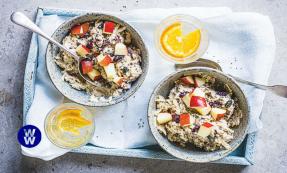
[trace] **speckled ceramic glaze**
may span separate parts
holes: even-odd
[[[77,24],[90,21],[101,20],[107,20],[112,21],[126,27],[128,31],[132,34],[132,43],[141,50],[141,54],[142,60],[141,66],[143,70],[143,74],[133,83],[131,88],[121,95],[117,97],[110,101],[90,102],[90,95],[83,91],[79,91],[73,88],[66,82],[62,81],[62,74],[60,68],[56,65],[54,61],[54,57],[59,53],[59,49],[56,45],[48,44],[46,55],[46,63],[48,72],[53,83],[58,90],[66,97],[73,101],[83,105],[92,106],[106,106],[118,103],[128,98],[140,87],[144,80],[146,76],[148,68],[148,53],[145,45],[142,38],[136,30],[131,26],[127,23],[120,19],[116,17],[109,15],[97,13],[87,13],[87,14],[75,17],[65,22],[57,28],[57,30],[53,33],[52,38],[59,42],[62,42],[63,38],[67,35],[72,27]]]
[[[210,68],[198,67],[194,67],[192,68],[184,69],[171,74],[164,79],[155,89],[152,95],[149,103],[148,114],[148,119],[151,130],[156,140],[161,147],[169,153],[174,156],[181,159],[192,162],[208,162],[217,160],[222,158],[226,156],[236,149],[240,145],[244,139],[247,133],[248,126],[249,120],[249,109],[246,97],[238,85],[234,80],[223,73],[219,71]],[[192,75],[199,73],[204,73],[214,77],[220,82],[228,84],[234,93],[235,97],[239,98],[239,106],[242,111],[243,115],[240,125],[235,128],[233,128],[234,132],[234,139],[230,142],[231,150],[219,150],[211,152],[207,152],[201,149],[195,147],[191,147],[183,148],[176,144],[169,141],[165,136],[161,135],[157,129],[156,118],[154,115],[154,112],[156,108],[155,99],[157,95],[161,95],[167,97],[170,91],[174,86],[174,81],[175,81],[184,75]]]

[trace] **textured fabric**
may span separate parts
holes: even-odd
[[[131,11],[124,13],[115,13],[113,14],[127,21],[140,32],[148,48],[150,62],[148,74],[143,84],[134,95],[127,100],[116,105],[102,108],[89,108],[95,115],[95,133],[90,142],[97,146],[108,148],[134,148],[156,144],[149,129],[147,121],[147,108],[149,99],[153,90],[160,81],[170,73],[175,71],[174,65],[160,57],[155,48],[154,39],[154,34],[155,28],[160,20],[172,14],[188,14],[202,19],[209,33],[210,41],[209,48],[203,57],[218,62],[222,67],[224,72],[256,82],[266,84],[269,76],[274,58],[275,50],[275,42],[272,24],[268,17],[255,13],[234,13],[228,8],[223,7],[215,8],[194,7],[192,8],[162,9],[143,9]],[[61,149],[53,145],[47,138],[44,131],[44,120],[49,110],[63,101],[68,102],[54,87],[49,78],[45,68],[45,52],[47,44],[46,39],[38,38],[39,49],[37,75],[35,87],[35,97],[26,119],[27,124],[32,124],[37,126],[41,130],[43,135],[41,143],[37,147],[30,149],[22,147],[23,154],[33,157],[50,160],[69,151]],[[263,127],[259,118],[262,109],[265,92],[253,88],[249,86],[241,85],[248,98],[251,110],[251,120],[249,132],[254,132]],[[41,17],[39,25],[45,32],[52,34],[59,24],[66,20],[67,17],[51,15]]]

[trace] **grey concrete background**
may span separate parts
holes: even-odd
[[[255,165],[246,167],[229,165],[203,164],[195,164],[183,162],[140,159],[78,154],[69,153],[54,160],[47,162],[40,160],[22,156],[16,138],[17,131],[20,127],[22,122],[22,111],[23,79],[26,59],[32,33],[12,24],[9,19],[10,12],[18,10],[24,12],[30,17],[34,17],[37,6],[45,6],[67,8],[73,8],[97,10],[103,10],[126,11],[132,9],[139,8],[160,7],[167,8],[183,6],[226,6],[230,7],[235,11],[247,11],[258,12],[270,16],[274,26],[277,46],[277,55],[269,81],[270,84],[280,83],[287,85],[287,48],[287,1],[281,0],[198,0],[195,1],[173,0],[160,1],[158,0],[127,0],[123,1],[117,0],[30,0],[1,0],[0,3],[0,59],[0,141],[0,172],[167,172],[244,172],[287,172],[287,113],[287,100],[268,93],[264,102],[264,107],[262,113],[264,128],[259,132],[256,144]]]

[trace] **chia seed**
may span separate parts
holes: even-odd
[[[232,104],[232,100],[228,100],[225,105],[226,108],[229,108]]]
[[[124,72],[122,73],[126,73],[130,70],[126,67],[123,67],[122,71]]]

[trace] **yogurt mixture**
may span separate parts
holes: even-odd
[[[212,151],[220,149],[229,149],[230,147],[229,143],[233,138],[234,132],[231,128],[239,125],[242,117],[242,113],[238,105],[238,101],[236,97],[233,97],[232,90],[225,84],[220,84],[212,77],[200,74],[201,75],[185,76],[181,77],[179,80],[175,81],[175,86],[171,90],[167,98],[158,95],[156,99],[156,110],[155,114],[157,122],[157,126],[160,133],[167,137],[169,141],[177,143],[184,147],[188,144],[192,144],[207,151]]]
[[[96,85],[96,87],[90,84],[81,78],[78,71],[78,66],[76,61],[62,50],[55,58],[55,63],[61,68],[63,75],[62,79],[70,84],[74,89],[86,91],[87,93],[91,95],[91,101],[96,101],[109,99],[110,101],[114,97],[121,95],[122,93],[131,88],[132,83],[142,74],[141,61],[141,53],[139,48],[135,47],[132,43],[132,38],[130,32],[124,27],[116,23],[109,21],[97,21],[93,22],[89,22],[74,26],[66,37],[62,41],[63,45],[76,53],[83,58],[80,64],[82,72],[85,75]]]

